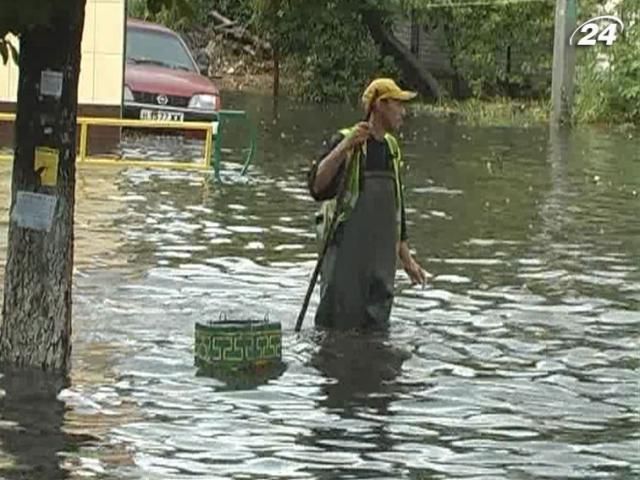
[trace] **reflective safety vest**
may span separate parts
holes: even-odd
[[[346,190],[343,197],[343,208],[337,223],[339,224],[347,219],[357,202],[360,188],[360,172],[362,155],[366,153],[366,142],[361,148],[350,152],[351,160],[349,166],[349,172],[345,172],[348,177],[349,184],[345,186]],[[400,239],[402,205],[404,198],[403,186],[401,181],[402,157],[398,142],[393,135],[386,133],[384,137],[391,153],[396,189],[396,214],[398,237]],[[324,201],[316,215],[316,237],[319,242],[324,242],[336,208],[336,197],[329,200]],[[340,133],[346,137],[357,127],[341,129]]]

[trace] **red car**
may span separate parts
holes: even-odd
[[[148,120],[193,121],[213,121],[221,107],[219,90],[207,76],[203,75],[207,67],[202,64],[198,65],[186,44],[175,32],[163,26],[138,20],[128,19],[126,35],[126,60],[123,105],[123,117]]]

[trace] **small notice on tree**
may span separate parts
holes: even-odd
[[[31,192],[19,191],[17,197],[11,218],[19,227],[42,231],[50,231],[57,202],[56,196]]]
[[[49,70],[45,70],[41,72],[40,87],[40,94],[47,96],[52,96],[56,98],[60,98],[62,93],[63,80],[63,76],[62,72],[55,71]]]

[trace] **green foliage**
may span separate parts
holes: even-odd
[[[625,32],[610,46],[599,45],[578,51],[576,70],[576,117],[579,122],[606,122],[619,123],[623,122],[640,123],[640,54],[640,4],[635,0],[623,0],[619,6],[618,14],[625,24]]]
[[[360,0],[328,0],[313,2],[302,0],[252,0],[255,9],[254,24],[260,34],[265,35],[286,62],[287,70],[297,73],[293,87],[294,94],[303,100],[315,102],[340,101],[357,101],[364,86],[370,78],[381,75],[398,76],[398,71],[393,61],[382,56],[363,21],[362,14],[364,8],[382,8],[390,5],[385,2],[370,3]]]
[[[281,1],[267,0],[257,0],[256,23],[260,31],[268,32],[268,38],[283,58],[287,59],[289,70],[301,72],[296,78],[294,93],[302,99],[315,102],[328,101],[347,101],[356,98],[364,83],[372,73],[383,68],[382,58],[362,21],[360,11],[348,2],[306,2],[302,0]]]
[[[249,28],[260,37],[269,42],[280,58],[285,71],[296,72],[293,93],[300,98],[311,102],[356,100],[363,85],[372,75],[379,74],[395,75],[397,71],[392,61],[381,56],[361,18],[361,10],[366,3],[352,0],[325,0],[314,2],[306,0],[221,0],[213,4],[205,0],[191,0],[192,9],[197,13],[188,18],[175,10],[165,9],[152,13],[147,6],[149,0],[135,0],[130,2],[130,15],[153,20],[179,30],[188,29],[191,21],[200,22],[207,17],[208,9],[214,8],[231,19]]]
[[[215,2],[211,0],[160,0],[127,0],[127,12],[129,16],[162,24],[170,28],[180,31],[185,31],[194,26],[204,26],[209,19],[208,14],[214,9],[228,16],[241,24],[250,24],[254,15],[254,8],[253,3],[257,0],[219,0]]]
[[[554,25],[554,2],[529,2],[475,6],[457,6],[449,0],[237,0],[128,0],[128,15],[159,22],[183,32],[210,21],[209,12],[214,9],[248,28],[271,44],[292,83],[294,92],[299,98],[314,102],[356,100],[364,84],[372,77],[382,75],[398,77],[399,71],[393,59],[383,58],[362,19],[363,12],[372,9],[382,14],[388,23],[413,11],[430,32],[440,32],[440,44],[459,82],[467,85],[475,99],[520,95],[546,100],[550,91]],[[640,20],[640,1],[623,0],[617,10],[627,26],[625,33],[610,47],[598,47],[579,50],[577,59],[576,112],[579,119],[585,121],[610,120],[640,122]],[[7,32],[19,35],[28,25],[46,24],[53,11],[64,7],[66,0],[23,0],[7,4],[0,12],[0,55],[4,64],[12,57],[17,61],[17,50],[6,39]],[[579,19],[585,19],[598,13],[604,0],[579,0]]]
[[[260,0],[216,0],[216,2],[212,4],[211,0],[193,0],[196,2],[204,3],[207,8],[214,8],[240,24],[251,26],[256,14],[257,8],[256,2]]]
[[[158,13],[162,10],[166,10],[173,11],[179,13],[184,16],[188,16],[192,15],[196,12],[192,7],[192,3],[188,0],[147,0],[147,7],[152,14]]]
[[[553,52],[554,8],[552,2],[539,2],[434,8],[434,0],[407,0],[403,2],[405,8],[415,9],[416,14],[427,28],[438,30],[444,38],[443,45],[455,74],[471,87],[472,94],[477,97],[500,95],[508,95],[513,91],[534,96],[546,94],[550,86],[550,70]]]
[[[127,14],[132,17],[155,22],[165,25],[172,29],[181,30],[189,28],[197,19],[201,18],[201,8],[204,4],[204,1],[176,0],[127,0]]]

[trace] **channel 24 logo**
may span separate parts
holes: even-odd
[[[624,23],[618,17],[610,15],[604,15],[591,18],[580,25],[575,29],[569,39],[569,45],[582,46],[593,46],[600,42],[610,47],[616,40],[618,35],[624,31]]]

